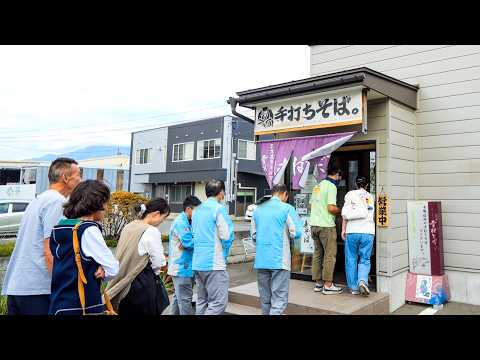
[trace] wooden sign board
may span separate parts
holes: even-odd
[[[366,129],[366,92],[362,91],[362,88],[354,88],[350,89],[344,89],[331,92],[279,100],[266,103],[258,104],[255,109],[255,135],[261,135],[294,131],[300,131],[313,129],[352,125],[363,125]]]
[[[377,226],[382,227],[388,227],[389,225],[389,200],[387,195],[386,194],[382,194],[378,196],[377,201],[377,215],[376,220]]]

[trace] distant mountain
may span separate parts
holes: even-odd
[[[130,155],[130,147],[124,146],[119,146],[121,147],[107,145],[103,146],[90,146],[72,151],[60,154],[48,154],[30,160],[45,161],[49,161],[54,160],[59,157],[67,157],[72,158],[76,160],[81,160],[93,158],[98,157],[103,157],[116,155],[119,152],[125,155]]]

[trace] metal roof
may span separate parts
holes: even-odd
[[[361,85],[376,91],[401,103],[413,109],[417,109],[417,95],[418,87],[365,67],[337,72],[279,84],[248,90],[237,92],[238,98],[238,104],[245,107],[254,107],[254,104],[264,101],[308,94],[339,88]]]

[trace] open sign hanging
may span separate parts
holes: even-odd
[[[382,227],[388,227],[389,225],[389,200],[387,195],[382,193],[378,196],[377,201],[377,226]]]

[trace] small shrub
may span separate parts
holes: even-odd
[[[149,200],[144,197],[133,193],[122,191],[112,192],[107,208],[107,212],[103,221],[102,222],[103,234],[106,239],[112,239],[118,241],[121,232],[124,226],[133,220],[137,219],[137,215],[134,209],[136,205],[142,204]]]
[[[6,241],[8,242],[4,242],[0,243],[0,257],[7,257],[11,256],[12,253],[15,246],[15,241]]]
[[[2,296],[4,295],[0,296],[0,315],[7,315],[7,296]]]

